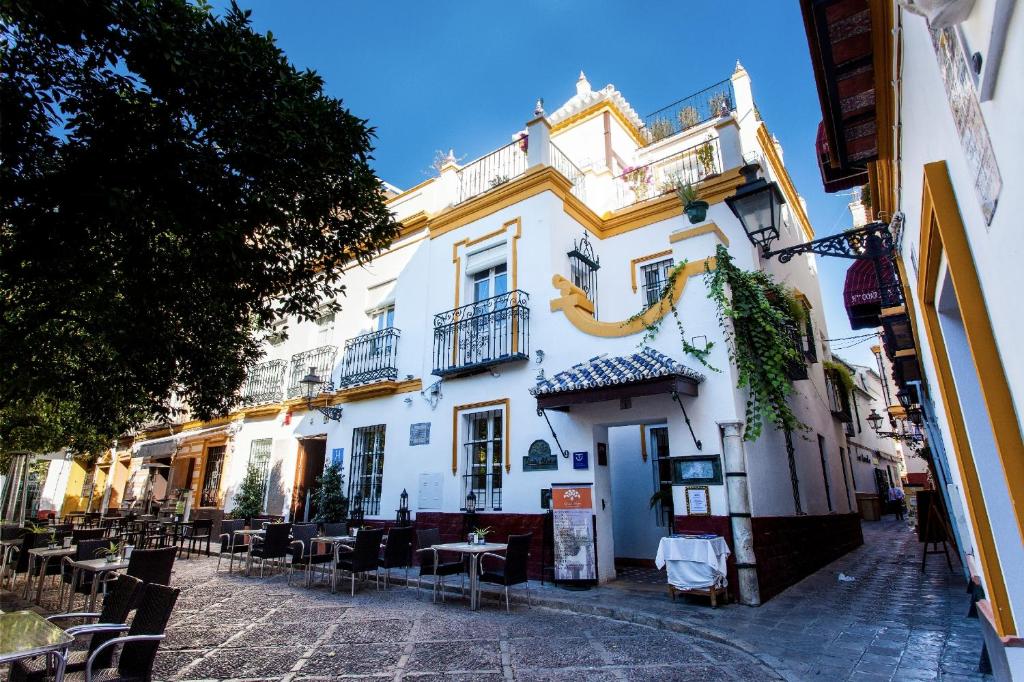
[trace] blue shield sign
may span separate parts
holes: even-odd
[[[588,452],[584,451],[574,452],[572,457],[573,461],[573,469],[582,469],[584,470],[589,468],[589,459]]]

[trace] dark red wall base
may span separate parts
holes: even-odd
[[[841,556],[863,544],[863,539],[859,514],[832,514],[821,516],[752,517],[753,539],[761,601],[765,601]]]
[[[543,554],[543,535],[545,514],[515,514],[499,513],[477,513],[475,526],[480,528],[489,527],[491,531],[487,539],[499,542],[505,542],[509,535],[533,533],[529,564],[529,575],[531,579],[540,579]],[[458,513],[429,512],[420,511],[416,513],[415,524],[417,528],[425,528],[438,527],[443,542],[465,541],[466,537],[463,533],[464,514]]]

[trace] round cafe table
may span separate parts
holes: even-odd
[[[471,544],[467,542],[456,542],[431,545],[435,552],[445,551],[458,553],[469,556],[470,574],[470,610],[477,610],[479,606],[479,571],[480,555],[489,552],[501,552],[507,550],[508,544],[501,543]]]

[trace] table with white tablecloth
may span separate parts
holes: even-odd
[[[665,537],[660,540],[655,561],[656,568],[667,568],[668,584],[680,590],[688,590],[726,587],[727,583],[726,574],[726,560],[731,553],[725,540],[719,536],[712,537]]]

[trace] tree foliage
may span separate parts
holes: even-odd
[[[260,515],[263,511],[263,502],[265,490],[265,482],[258,469],[250,464],[245,474],[234,497],[234,505],[231,511],[232,518],[250,518]]]
[[[316,521],[333,523],[344,521],[348,515],[349,502],[343,491],[343,477],[338,465],[331,463],[325,469],[322,475],[318,480],[319,487],[316,498]]]
[[[394,238],[397,227],[384,202],[380,183],[370,166],[373,129],[324,92],[320,76],[294,68],[271,37],[253,32],[248,13],[232,5],[217,17],[207,5],[178,0],[0,0],[0,367],[0,449],[98,448],[154,415],[166,416],[172,395],[203,420],[231,408],[248,366],[259,359],[259,331],[281,316],[315,317],[325,302],[334,309],[345,288],[339,278],[343,264],[368,261]]]

